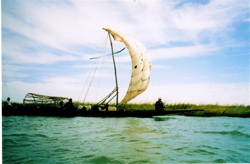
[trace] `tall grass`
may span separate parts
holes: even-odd
[[[164,110],[183,110],[202,109],[203,111],[186,112],[182,113],[178,113],[178,115],[195,116],[220,116],[241,117],[250,117],[250,105],[227,105],[207,104],[183,104],[179,103],[181,104],[165,104],[166,109]],[[133,103],[129,103],[127,104],[123,104],[118,106],[119,109],[128,111],[129,110],[154,110],[154,103],[143,103],[139,104]],[[25,105],[21,103],[12,102],[12,106],[16,107],[33,106],[35,106],[40,105],[45,107],[48,106],[53,106],[56,104],[25,104]],[[96,105],[93,103],[86,103],[84,104],[80,102],[73,102],[75,107],[76,107],[80,105]],[[114,104],[110,104],[110,106],[115,106]],[[7,101],[2,101],[3,103]]]
[[[250,105],[244,106],[246,105],[216,105],[210,104],[208,105],[191,105],[193,106],[189,109],[203,109],[204,111],[191,112],[183,113],[184,115],[191,116],[222,116],[239,117],[250,117]]]
[[[204,111],[185,112],[183,113],[178,113],[178,115],[195,116],[221,116],[240,117],[250,117],[250,105],[244,106],[246,105],[228,105],[208,104],[198,104],[200,105],[194,104],[186,104],[181,103],[177,104],[165,104],[165,110],[190,110],[199,109]],[[156,109],[154,103],[143,103],[139,104],[133,103],[129,103],[127,104],[123,104],[117,107],[121,110],[127,110],[125,111],[132,110],[152,110]],[[110,104],[111,106],[113,105],[114,107],[114,104]]]

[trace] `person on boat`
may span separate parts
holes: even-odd
[[[6,102],[3,103],[3,107],[6,108],[11,108],[12,107],[10,99],[10,97],[8,97]]]
[[[63,109],[67,111],[74,111],[74,106],[72,102],[72,101],[71,97],[68,102],[63,106]]]
[[[5,102],[1,105],[3,106],[2,110],[2,114],[4,115],[8,115],[11,110],[13,109],[13,107],[11,103],[10,98],[8,97],[6,102]]]
[[[155,104],[155,110],[158,111],[164,111],[165,108],[163,102],[162,103],[161,98],[158,98],[158,100]]]
[[[60,101],[58,107],[59,109],[63,108],[63,101]]]
[[[7,100],[7,106],[13,106],[11,104],[10,97],[8,97]]]

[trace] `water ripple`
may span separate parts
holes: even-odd
[[[209,134],[214,134],[227,135],[235,137],[237,137],[250,138],[250,134],[248,134],[241,132],[237,130],[232,130],[234,131],[205,131],[200,133]]]
[[[175,116],[165,116],[157,118],[89,118],[82,117],[70,118],[37,117],[12,116],[10,117],[3,117],[2,137],[3,147],[3,163],[124,163],[128,164],[137,163],[154,163],[158,164],[167,163],[215,163],[219,162],[226,163],[250,163],[249,124],[249,119],[231,118],[224,117],[211,118]]]

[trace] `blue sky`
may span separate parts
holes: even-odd
[[[2,0],[2,100],[11,97],[12,101],[21,102],[25,95],[29,92],[48,95],[70,97],[74,100],[83,101],[88,86],[86,82],[95,62],[88,58],[110,53],[110,47],[107,41],[107,33],[102,28],[108,28],[124,32],[141,41],[147,49],[151,58],[153,66],[150,85],[146,91],[131,102],[139,103],[146,102],[154,102],[160,97],[167,103],[224,104],[228,105],[243,104],[250,105],[249,90],[249,0],[243,0],[187,0],[145,0],[121,0],[117,1],[109,0],[92,1],[88,0],[60,0],[56,1],[38,0],[27,1],[15,0]],[[102,69],[98,69],[86,99],[92,102],[100,100],[114,88],[115,84],[113,73],[113,66],[109,55],[104,60]],[[122,52],[116,55],[120,93],[120,100],[125,93],[129,82],[131,67],[130,59],[126,49]],[[114,48],[116,52],[125,46],[121,43],[115,43]]]

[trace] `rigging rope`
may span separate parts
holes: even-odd
[[[85,95],[83,102],[84,103],[88,94],[90,86],[91,86],[95,73],[97,69],[97,65],[96,65],[92,78],[89,84],[89,86]]]
[[[89,81],[89,85],[86,92],[85,96],[83,100],[83,104],[84,103],[89,92],[89,90],[93,81],[95,75],[98,65],[98,60],[95,60],[95,67],[92,67],[92,69],[90,73],[83,89],[83,91],[86,85],[89,80],[90,77],[92,77],[90,83]],[[105,47],[106,46],[103,46],[104,48],[103,47],[102,54],[104,54],[106,48]],[[108,39],[106,37],[104,44],[105,45],[106,45]]]
[[[112,55],[112,54],[105,54],[107,55],[103,55],[90,58],[90,60],[97,59],[107,56]],[[117,54],[121,52],[126,48],[124,46],[124,48],[118,51],[113,53],[114,54]]]
[[[101,69],[98,81],[96,94],[95,99],[95,103],[99,92],[99,90],[100,81],[101,77],[103,68],[104,57],[102,57],[101,68]],[[105,42],[105,43],[104,46],[105,44],[103,51],[103,55],[105,51],[106,53],[106,47],[108,39],[108,37],[107,35]]]
[[[84,87],[83,87],[78,99],[80,99],[81,94],[82,96],[83,89],[84,91],[86,86],[88,83],[88,87],[85,95],[83,101],[84,104],[85,102],[85,101],[89,92],[91,86],[95,75],[97,71],[97,67],[101,64],[100,70],[100,74],[98,80],[96,93],[95,98],[95,103],[97,98],[98,97],[100,81],[101,81],[101,77],[103,69],[104,56],[105,57],[113,54],[107,54],[105,55],[98,55],[100,56],[90,58],[90,60],[94,59],[97,59],[97,60],[95,60],[95,67],[92,67],[92,68],[84,85]],[[102,54],[105,54],[106,49],[108,40],[108,34],[105,40],[102,52]],[[116,52],[113,53],[116,54],[117,54],[121,52],[126,48],[124,46],[124,48]],[[113,98],[108,101],[109,103]],[[102,58],[101,62],[100,60],[98,60],[99,59]],[[111,96],[110,94],[109,98]],[[106,101],[108,98],[105,100]]]
[[[90,76],[91,75],[93,70],[94,70],[94,67],[92,67],[91,71],[90,71],[86,81],[85,82],[85,83],[78,98],[78,102],[79,101],[83,91],[85,88],[89,80]],[[84,102],[84,101],[83,100],[83,102]]]

